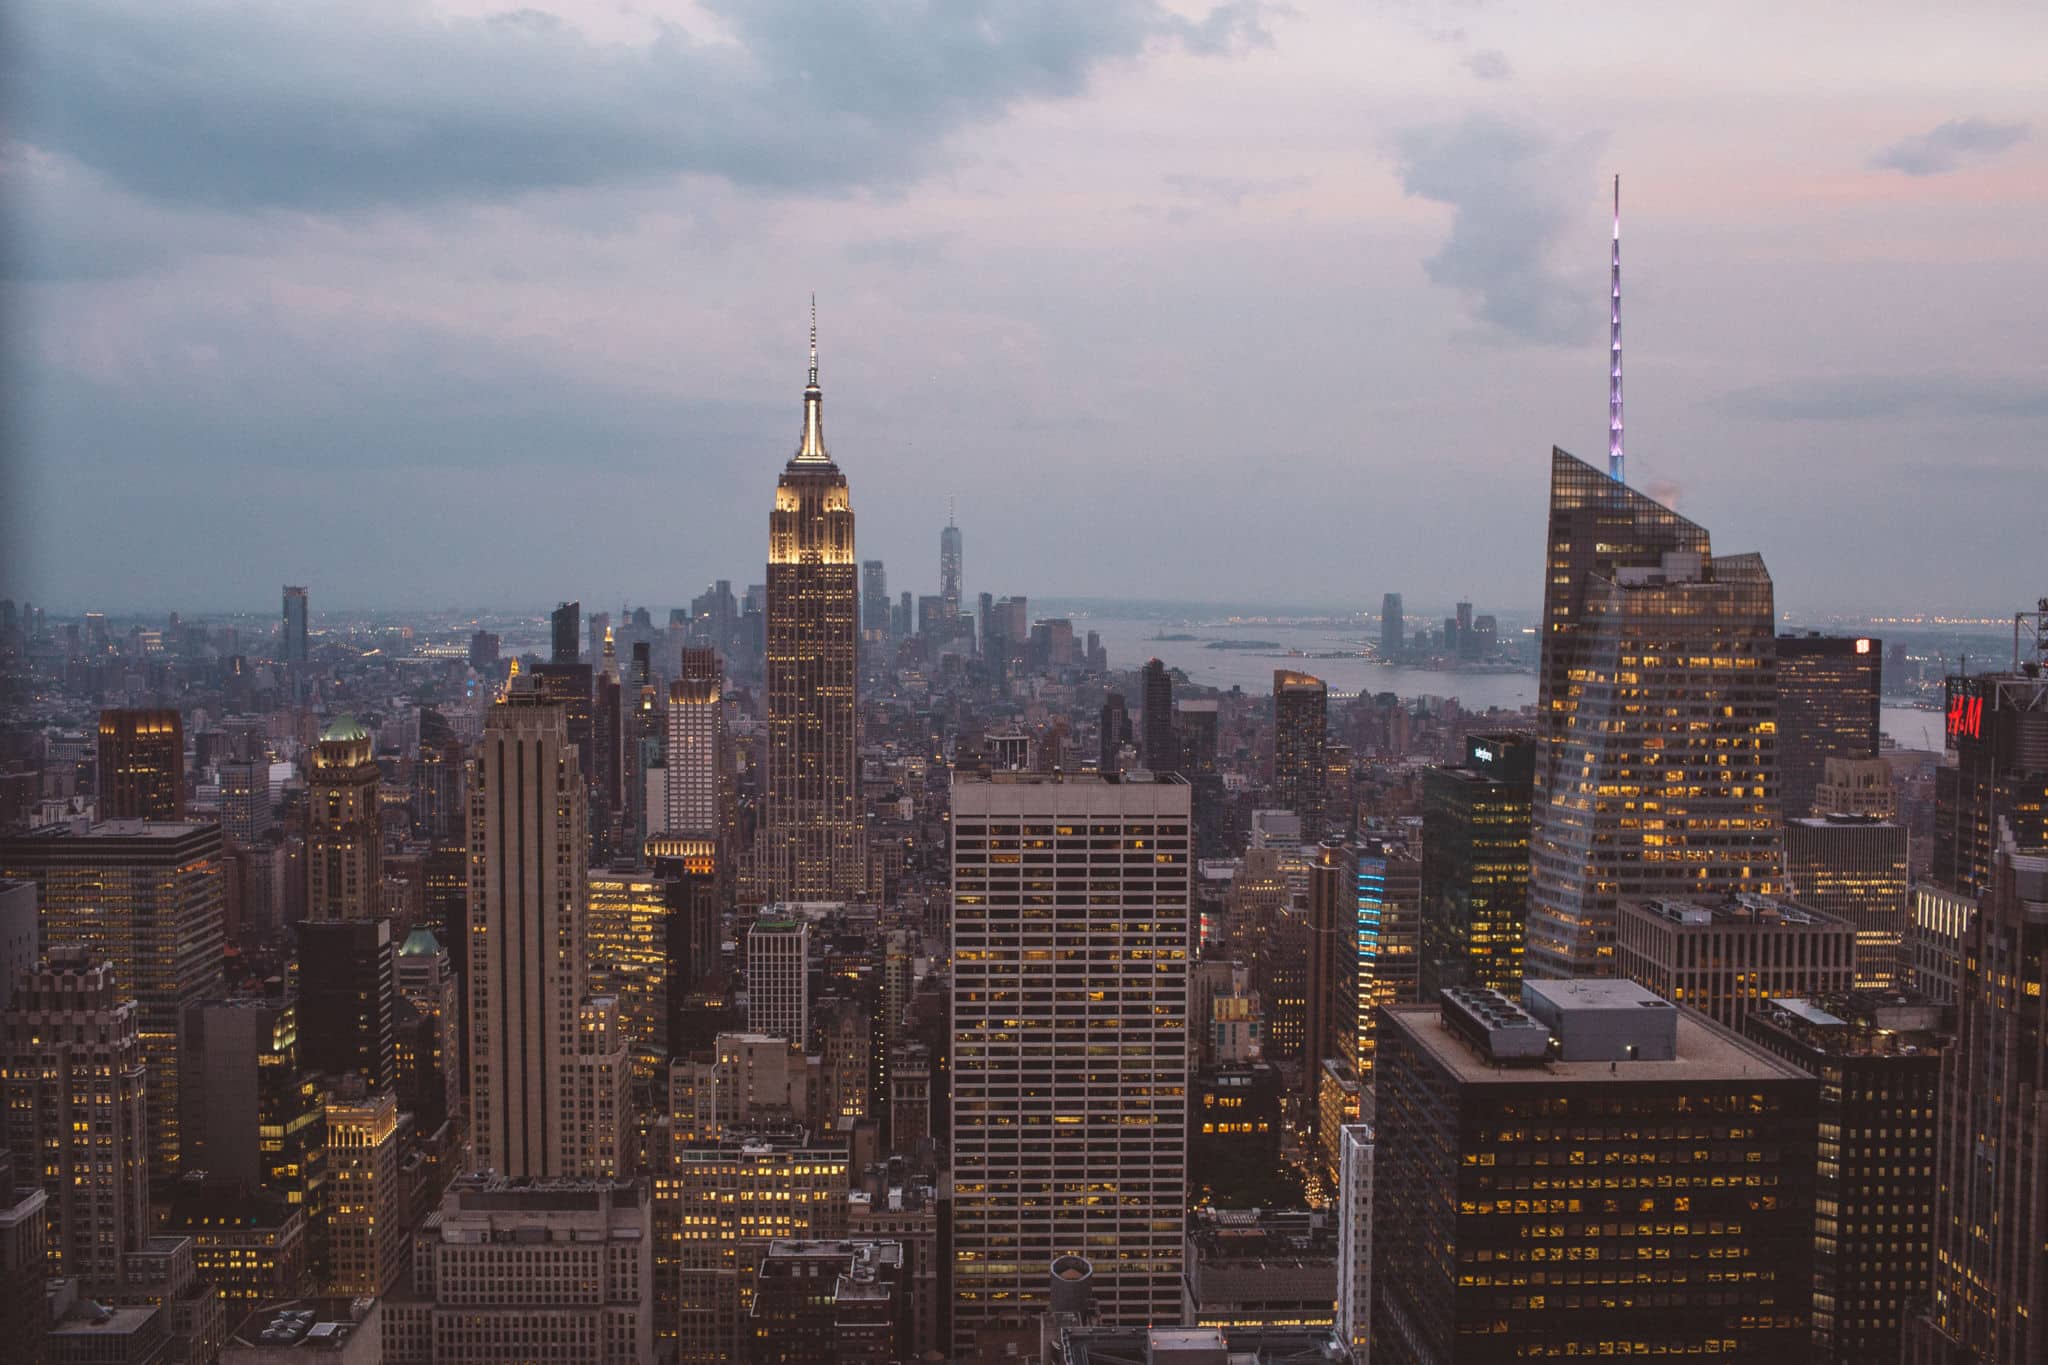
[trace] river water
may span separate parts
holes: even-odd
[[[1099,633],[1113,669],[1135,668],[1153,656],[1182,671],[1196,684],[1226,690],[1234,686],[1254,694],[1270,693],[1273,670],[1284,668],[1313,674],[1341,694],[1392,692],[1401,697],[1456,697],[1467,710],[1516,709],[1535,703],[1537,688],[1535,672],[1451,672],[1384,664],[1356,654],[1319,658],[1314,655],[1359,649],[1366,638],[1363,628],[1216,619],[1177,621],[1071,613],[1077,637],[1091,630]],[[1881,709],[1881,727],[1903,749],[1939,749],[1942,744],[1942,717],[1938,711],[1888,705]],[[1209,649],[1210,641],[1271,641],[1276,648]],[[1160,640],[1161,633],[1194,635],[1194,640]]]

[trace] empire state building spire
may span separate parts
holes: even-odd
[[[811,323],[808,382],[804,394],[804,425],[799,447],[792,460],[798,463],[830,463],[822,430],[822,394],[819,383],[815,294],[811,302]]]
[[[1617,482],[1625,482],[1623,431],[1622,345],[1621,320],[1621,272],[1619,242],[1619,174],[1614,177],[1613,240],[1611,262],[1610,391],[1610,477]]]

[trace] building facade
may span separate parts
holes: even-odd
[[[1856,973],[1858,987],[1878,988],[1898,985],[1903,974],[1903,947],[1909,915],[1910,837],[1906,827],[1878,816],[1831,813],[1786,821],[1786,882],[1800,903],[1849,922],[1857,930]]]
[[[185,817],[183,720],[176,709],[110,709],[100,712],[98,727],[98,786],[99,814],[102,819],[181,821]]]
[[[1776,740],[1777,685],[1772,582],[1758,556],[1713,557],[1705,530],[1560,449],[1553,452],[1534,785],[1531,886],[1524,972],[1549,977],[1615,974],[1615,920],[1623,899],[1776,891],[1781,869]]]
[[[1713,902],[1671,898],[1623,902],[1617,936],[1619,975],[1646,987],[1660,998],[1701,1011],[1730,1029],[1740,1030],[1749,1014],[1772,998],[1839,994],[1855,988],[1857,932],[1851,923],[1786,900],[1744,894]]]
[[[767,751],[758,870],[769,900],[849,900],[863,898],[867,889],[866,832],[858,789],[858,596],[855,524],[846,479],[826,450],[813,326],[810,380],[804,392],[804,424],[799,446],[780,476],[770,522],[766,630]]]
[[[329,725],[314,748],[307,769],[306,863],[307,875],[306,919],[317,922],[368,919],[382,913],[382,843],[378,796],[381,772],[373,757],[373,737],[351,716],[342,716]]]
[[[1867,637],[1837,637],[1808,632],[1778,636],[1778,652],[1780,790],[1783,815],[1788,821],[1822,813],[1818,798],[1828,758],[1857,759],[1875,756],[1879,748],[1883,641]]]
[[[113,1294],[122,1286],[122,1255],[140,1247],[148,1234],[149,1171],[145,1103],[146,1080],[137,1006],[128,997],[110,963],[57,952],[46,967],[21,977],[9,1008],[0,1015],[0,1133],[22,1183],[38,1186],[47,1196],[49,1272],[76,1278],[90,1293]]]
[[[1095,1304],[1107,1323],[1168,1320],[1179,1311],[1187,1140],[1187,1020],[1191,852],[1189,788],[1177,779],[1114,782],[1092,775],[997,774],[986,778],[956,773],[953,788],[953,1007],[951,1128],[953,1145],[954,1347],[969,1346],[976,1328],[1043,1303],[1051,1260],[1070,1253],[1095,1262]]]
[[[1668,1355],[1780,1361],[1806,1360],[1811,1334],[1816,1082],[1793,1066],[1695,1014],[1676,1010],[1626,982],[1530,982],[1524,992],[1560,985],[1545,1025],[1498,993],[1463,987],[1436,1004],[1385,1010],[1374,1157],[1371,1354],[1375,1365],[1479,1365],[1544,1358]]]
[[[1429,769],[1424,778],[1421,909],[1420,998],[1426,1001],[1448,986],[1472,984],[1509,992],[1519,990],[1528,900],[1529,860],[1535,747],[1530,735],[1480,734],[1467,737],[1462,766]]]
[[[617,1174],[590,1154],[620,1150],[621,1113],[579,1111],[574,1099],[621,1094],[630,1065],[623,1033],[605,1037],[605,1010],[585,1010],[588,965],[585,915],[587,827],[584,784],[562,707],[535,693],[513,690],[490,711],[478,750],[472,786],[468,998],[471,1131],[478,1167],[509,1177],[596,1179]]]
[[[137,1003],[136,1021],[148,1077],[150,1173],[156,1180],[170,1180],[179,1166],[181,1029],[190,1005],[219,996],[224,978],[223,836],[217,823],[129,821],[55,825],[0,839],[0,873],[35,881],[41,906],[43,953],[77,952],[111,965],[117,990]]]

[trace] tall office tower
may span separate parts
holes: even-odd
[[[184,1095],[185,1168],[279,1195],[292,1204],[320,1209],[325,1177],[323,1100],[319,1080],[300,1066],[296,1008],[288,999],[239,996],[200,1002],[187,1011],[184,1064],[191,1078]]]
[[[891,610],[890,621],[890,629],[893,637],[900,640],[907,638],[914,633],[914,603],[913,594],[905,589]]]
[[[1114,782],[1095,775],[997,774],[986,778],[955,772],[953,788],[953,997],[952,1072],[954,1349],[965,1349],[979,1328],[1008,1315],[1033,1312],[1046,1300],[1047,1267],[1060,1254],[1086,1255],[1095,1263],[1095,1302],[1106,1324],[1178,1320],[1187,1128],[1187,1017],[1191,855],[1189,787],[1177,779]]]
[[[287,585],[283,587],[282,606],[282,634],[280,654],[281,661],[288,665],[304,665],[308,660],[308,596],[306,587]]]
[[[949,522],[940,535],[940,593],[948,619],[957,621],[961,614],[962,592],[962,535],[949,510]]]
[[[1099,718],[1099,770],[1105,774],[1118,774],[1121,770],[1121,749],[1132,740],[1132,727],[1126,702],[1121,692],[1111,691],[1106,694]]]
[[[550,662],[557,664],[575,664],[581,660],[581,644],[580,601],[562,601],[551,615],[551,649]]]
[[[661,1237],[655,1276],[656,1324],[661,1337],[675,1339],[674,1365],[717,1365],[741,1359],[741,1334],[753,1307],[757,1271],[768,1247],[778,1239],[833,1239],[845,1237],[849,1218],[847,1154],[844,1145],[809,1142],[800,1129],[755,1132],[744,1139],[673,1150],[667,1174],[655,1180],[653,1204]]]
[[[909,1285],[904,1280],[905,1247],[893,1241],[812,1241],[778,1240],[770,1244],[761,1260],[754,1303],[741,1333],[747,1360],[755,1365],[891,1365],[906,1357]]]
[[[753,925],[746,942],[747,1019],[749,1031],[784,1039],[803,1049],[809,1046],[810,1001],[808,984],[809,922],[779,915],[770,907]]]
[[[533,692],[513,690],[488,714],[472,783],[468,998],[471,1131],[478,1166],[508,1177],[597,1178],[614,1172],[587,1168],[587,1152],[607,1145],[603,1128],[619,1115],[579,1114],[571,1101],[600,1080],[584,1072],[613,1064],[621,1086],[629,1070],[624,1037],[581,1036],[584,1025],[602,1026],[602,1015],[584,1018],[587,954],[584,898],[587,882],[584,786],[562,708]]]
[[[1789,901],[1740,892],[1716,903],[1670,898],[1623,902],[1617,929],[1617,974],[1644,986],[1659,997],[1696,1010],[1732,1029],[1741,1030],[1749,1014],[1770,998],[1841,994],[1855,987],[1856,931],[1851,923]]]
[[[1830,814],[1786,820],[1786,879],[1798,902],[1851,923],[1856,933],[1855,974],[1859,988],[1891,987],[1902,983],[1903,974],[1902,949],[1909,917],[1909,834],[1903,826],[1875,816]]]
[[[861,633],[863,641],[872,645],[881,645],[889,640],[891,611],[884,560],[869,560],[862,563]]]
[[[462,848],[466,842],[467,820],[465,746],[436,709],[421,708],[421,737],[415,760],[412,787],[416,836],[427,840],[436,848]]]
[[[1670,1355],[1765,1361],[1803,1361],[1810,1350],[1817,1084],[1797,1068],[1690,1011],[1676,1010],[1630,982],[1525,981],[1524,1008],[1482,987],[1456,988],[1437,1003],[1384,1010],[1373,1179],[1371,1348],[1374,1365],[1475,1364],[1544,1358]]]
[[[1380,657],[1386,661],[1397,661],[1405,650],[1403,603],[1402,594],[1396,592],[1383,594],[1380,628]]]
[[[684,648],[679,679],[671,684],[668,705],[665,779],[667,786],[663,832],[672,837],[710,841],[723,847],[730,818],[721,801],[729,787],[728,743],[723,701],[723,670],[716,651],[706,648]]]
[[[1357,921],[1355,1040],[1353,1063],[1362,1093],[1370,1090],[1376,1073],[1377,1041],[1381,1008],[1418,1001],[1421,950],[1421,863],[1398,844],[1376,838],[1358,842],[1353,853],[1356,877]]]
[[[500,635],[480,629],[472,634],[468,649],[468,660],[471,670],[480,674],[494,671],[499,661],[502,639]]]
[[[1708,532],[1561,450],[1553,450],[1525,973],[1532,976],[1613,975],[1615,918],[1621,899],[1775,891],[1782,861],[1777,816],[1775,639],[1771,580],[1759,556],[1712,557]]]
[[[2048,847],[2020,845],[2005,824],[1986,893],[1964,932],[1954,1040],[1943,1055],[1940,1088],[1932,1296],[1927,1315],[1908,1332],[1909,1365],[1945,1365],[1959,1361],[2014,1362],[2048,1359],[2048,1274],[2044,1274],[2044,1247],[2048,1247],[2048,1200],[2043,1197],[2040,1174],[2048,1157],[2048,1004]]]
[[[1813,1355],[1814,1365],[1844,1365],[1897,1360],[1909,1309],[1925,1301],[1930,1287],[1940,1061],[1947,1038],[1940,1032],[1942,1009],[1928,1004],[1903,1002],[1887,994],[1859,993],[1851,996],[1774,1000],[1751,1014],[1744,1030],[1749,1039],[1820,1079]]]
[[[1473,605],[1468,601],[1459,601],[1455,606],[1457,629],[1457,652],[1460,657],[1469,659],[1477,656],[1479,643],[1473,622]]]
[[[331,1077],[356,1076],[372,1091],[387,1089],[396,1082],[392,922],[389,917],[301,923],[298,932],[298,986],[297,1023],[303,1066]]]
[[[186,1010],[195,1002],[219,996],[224,976],[224,899],[221,832],[217,823],[111,822],[51,826],[0,838],[0,874],[35,881],[42,910],[43,951],[47,957],[73,950],[110,963],[121,996],[137,1001],[136,1025],[146,1068],[150,1178],[169,1181],[179,1162],[181,1038]]]
[[[671,995],[686,992],[690,983],[687,944],[677,942],[683,934],[684,885],[681,880],[641,866],[617,865],[590,875],[587,894],[589,983],[594,994],[616,998],[629,1049],[634,1082],[652,1086],[673,1051],[670,1036]]]
[[[431,1132],[430,1116],[436,1111],[447,1116],[459,1115],[462,1077],[460,1008],[457,977],[452,956],[431,930],[423,926],[413,929],[395,954],[394,988],[427,1022],[427,1044],[415,1062],[417,1077],[423,1083],[437,1079],[442,1090],[438,1100],[423,1095],[416,1085],[411,1104],[404,1106],[421,1116],[421,1127]],[[407,1098],[401,1085],[401,1101]]]
[[[231,847],[247,849],[255,845],[274,825],[269,782],[269,765],[265,760],[228,760],[220,761],[217,769],[220,792],[220,813],[224,836]]]
[[[39,958],[41,937],[37,905],[37,892],[33,883],[0,876],[0,1009],[6,1008],[19,975],[34,968]]]
[[[0,1339],[13,1344],[25,1365],[45,1365],[45,1329],[49,1318],[45,1295],[49,1266],[50,1204],[33,1168],[24,1168],[4,1145],[0,1145]]]
[[[653,1234],[645,1188],[636,1184],[575,1180],[527,1184],[486,1173],[457,1179],[412,1238],[411,1293],[392,1296],[383,1303],[383,1365],[502,1365],[508,1361],[575,1361],[586,1365],[645,1365],[656,1358],[650,1303],[653,1280]]]
[[[1147,769],[1155,773],[1171,773],[1180,771],[1179,747],[1174,727],[1173,678],[1162,661],[1154,657],[1142,669],[1142,762]]]
[[[2011,826],[2019,848],[2048,847],[2048,676],[2033,674],[2022,671],[1949,678],[1947,686],[1947,741],[1956,763],[1936,769],[1936,816],[1931,878],[1938,884],[1977,894],[1990,886],[2001,822]]]
[[[1304,1025],[1301,1057],[1303,1127],[1312,1127],[1325,1099],[1342,1106],[1337,1093],[1348,1085],[1349,1105],[1356,1117],[1357,950],[1358,908],[1356,892],[1357,872],[1355,851],[1339,841],[1325,841],[1317,850],[1309,871]]]
[[[1873,817],[1880,820],[1890,820],[1898,814],[1898,799],[1888,759],[1873,756],[1865,758],[1828,758],[1824,765],[1822,780],[1816,792],[1814,806],[1816,815],[1840,814]]]
[[[1513,993],[1519,989],[1527,908],[1535,742],[1527,733],[1469,734],[1463,766],[1427,769],[1423,785],[1422,902],[1420,1000],[1431,1001],[1444,987],[1476,985]]]
[[[110,709],[100,712],[98,731],[98,786],[100,818],[178,821],[184,818],[184,751],[182,718],[175,709]]]
[[[351,716],[341,716],[327,727],[314,749],[307,769],[306,836],[307,897],[306,920],[316,922],[368,919],[381,913],[382,879],[382,833],[378,797],[381,772],[374,759],[372,736]]]
[[[367,1094],[337,1095],[325,1106],[327,1183],[324,1216],[329,1258],[328,1291],[338,1297],[373,1297],[388,1293],[397,1282],[408,1228],[409,1176],[400,1172],[400,1114],[395,1094],[389,1089]]]
[[[855,527],[846,478],[826,452],[813,320],[809,382],[804,393],[804,424],[799,446],[780,477],[770,522],[766,676],[768,742],[758,865],[770,900],[852,900],[864,897],[867,884],[865,825],[859,798],[858,749]]]
[[[1867,637],[1832,637],[1810,632],[1779,635],[1777,645],[1779,702],[1778,741],[1782,815],[1789,820],[1823,812],[1815,804],[1828,759],[1875,757],[1879,747],[1883,642]]]
[[[600,660],[605,652],[603,646],[614,638],[612,634],[612,615],[607,612],[592,612],[586,617],[584,626],[588,655],[593,660]],[[615,668],[612,676],[617,677]]]
[[[1338,1192],[1338,1292],[1335,1327],[1358,1365],[1370,1365],[1372,1274],[1372,1237],[1374,1130],[1370,1124],[1348,1124],[1341,1129]]]
[[[626,741],[625,724],[627,716],[614,636],[608,626],[604,629],[598,671],[593,679],[591,696],[593,765],[591,770],[595,832],[600,848],[619,849],[625,810]]]
[[[1280,805],[1300,816],[1304,838],[1317,839],[1322,832],[1326,802],[1327,687],[1321,679],[1288,670],[1275,670],[1273,677],[1275,720],[1273,759],[1274,788]]]
[[[48,1196],[50,1271],[79,1279],[91,1293],[108,1294],[121,1288],[121,1255],[140,1246],[148,1234],[148,1138],[145,1126],[145,1072],[135,1003],[128,999],[111,964],[62,950],[52,952],[46,966],[19,979],[11,1005],[0,1016],[0,1134],[23,1182],[40,1185]]]
[[[593,705],[595,688],[593,667],[589,664],[570,661],[537,664],[530,672],[531,684],[543,698],[563,706],[568,743],[575,747],[579,768],[586,784],[586,819],[597,798],[596,778],[597,766]]]

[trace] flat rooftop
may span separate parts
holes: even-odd
[[[1553,1062],[1534,1068],[1503,1068],[1490,1064],[1464,1040],[1444,1027],[1437,1004],[1388,1007],[1400,1026],[1462,1083],[1480,1085],[1614,1084],[1618,1082],[1706,1082],[1741,1080],[1808,1080],[1806,1073],[1690,1010],[1677,1010],[1677,1056],[1671,1060]],[[1567,984],[1597,987],[1616,985],[1640,991],[1632,982],[1587,981]]]

